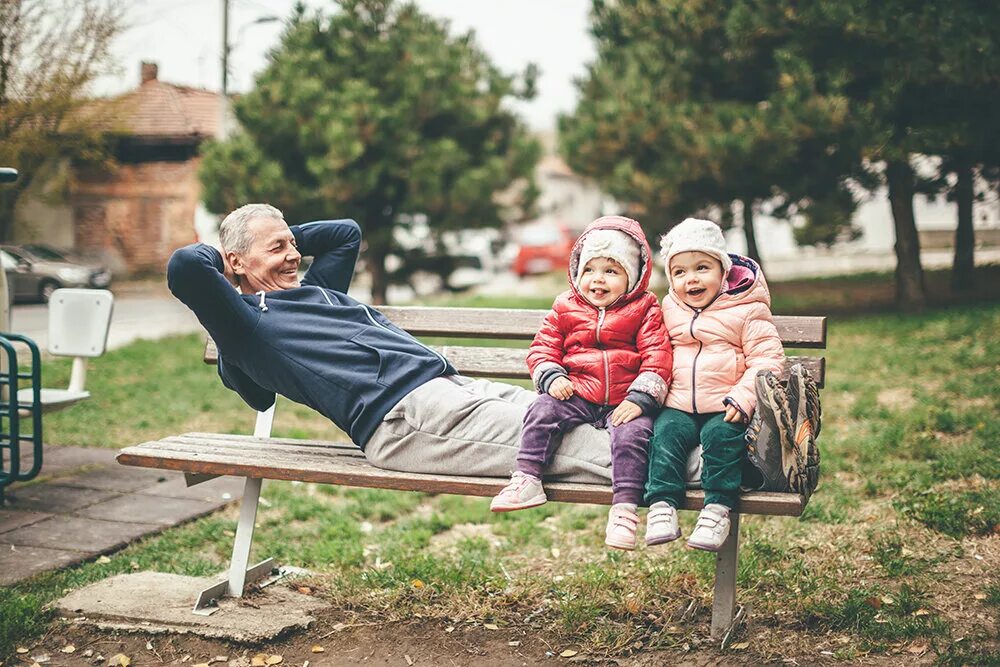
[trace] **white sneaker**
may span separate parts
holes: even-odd
[[[653,546],[673,541],[679,538],[681,534],[678,522],[677,510],[667,502],[661,501],[651,505],[647,517],[647,525],[645,539],[647,546]]]
[[[616,504],[610,508],[608,521],[606,529],[606,537],[605,544],[613,548],[629,551],[634,550],[636,546],[639,517],[634,505],[624,504]]]
[[[491,502],[490,509],[494,512],[508,512],[538,506],[547,502],[541,480],[537,478],[516,470],[512,475],[511,480]]]
[[[719,551],[729,535],[730,528],[729,509],[723,505],[714,503],[705,506],[699,515],[696,526],[687,543],[687,547],[713,552]]]

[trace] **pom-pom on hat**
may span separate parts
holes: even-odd
[[[670,261],[673,256],[683,252],[696,251],[705,253],[715,258],[721,263],[724,275],[728,274],[732,266],[732,262],[727,251],[725,238],[721,229],[717,224],[711,221],[692,218],[687,218],[673,228],[665,235],[660,238],[661,248],[660,253],[669,276]]]
[[[596,257],[604,257],[614,260],[622,266],[626,273],[628,285],[626,293],[631,292],[639,280],[641,250],[637,242],[627,233],[613,229],[596,229],[587,233],[584,237],[577,267],[576,285],[579,286],[587,262]]]

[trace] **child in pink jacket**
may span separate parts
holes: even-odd
[[[729,511],[737,504],[746,449],[745,431],[756,406],[755,377],[762,369],[778,373],[784,366],[784,353],[770,310],[770,295],[760,266],[748,258],[727,253],[723,232],[714,222],[688,218],[660,239],[670,289],[663,301],[664,319],[674,350],[672,380],[663,411],[656,420],[650,442],[649,469],[645,498],[650,507],[647,521],[646,544],[653,545],[676,540],[680,535],[676,510],[684,500],[686,464],[690,451],[702,443],[702,484],[706,502],[687,544],[693,548],[718,552],[729,534]]]

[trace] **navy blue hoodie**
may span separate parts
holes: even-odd
[[[199,243],[177,250],[169,261],[167,273],[169,290],[193,311],[215,341],[219,351],[218,371],[225,386],[237,392],[255,410],[265,410],[273,404],[276,393],[315,409],[348,433],[354,443],[363,448],[388,411],[410,392],[435,377],[457,373],[448,361],[388,321],[382,314],[347,295],[361,243],[361,231],[353,219],[315,222],[290,227],[301,254],[315,257],[299,288],[266,292],[262,308],[260,296],[240,294],[224,276],[223,256],[213,247]]]

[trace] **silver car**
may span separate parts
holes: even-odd
[[[63,287],[80,287],[107,288],[111,281],[111,273],[106,267],[73,258],[65,253],[45,244],[26,244],[22,246],[0,245],[0,259],[7,276],[15,302],[28,301],[39,301],[47,303],[53,291]]]

